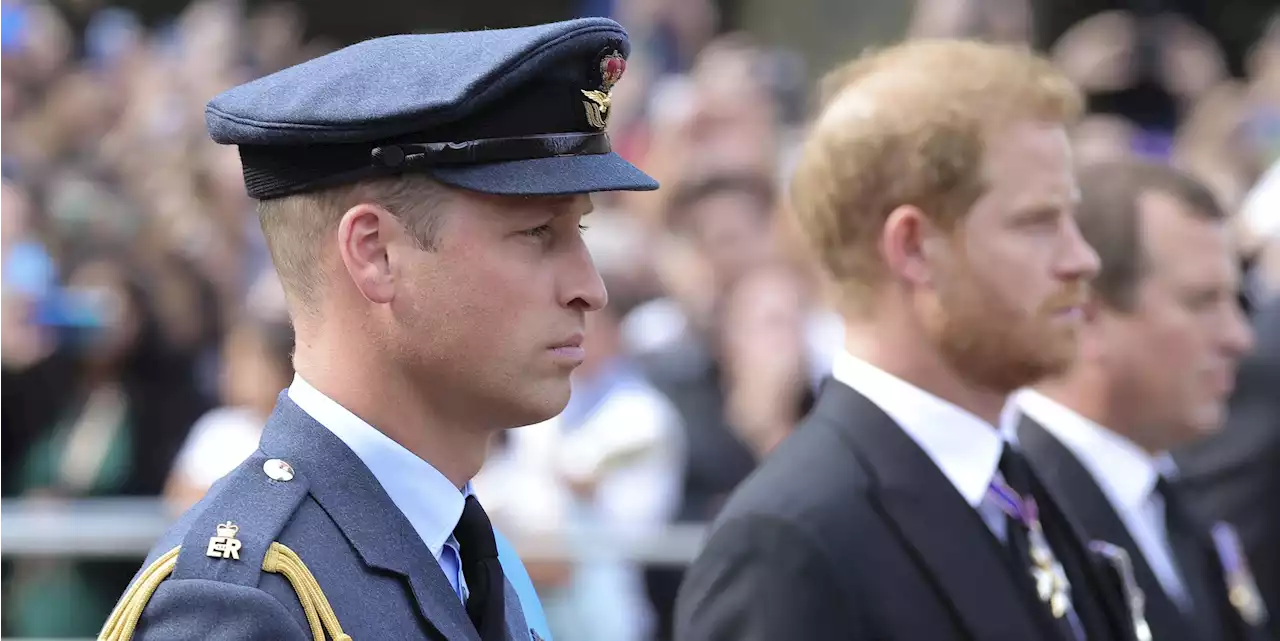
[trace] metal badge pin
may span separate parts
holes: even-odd
[[[278,459],[270,459],[263,463],[263,469],[265,474],[274,481],[283,482],[291,481],[295,475],[293,468],[285,461]]]
[[[210,538],[206,553],[208,557],[239,560],[238,553],[243,543],[236,538],[239,528],[233,522],[229,521],[216,526],[216,535]]]

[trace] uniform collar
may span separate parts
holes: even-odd
[[[1176,472],[1169,457],[1151,455],[1127,438],[1104,427],[1062,404],[1035,390],[1025,389],[1017,393],[1015,402],[1022,412],[1042,426],[1068,448],[1090,472],[1111,500],[1123,508],[1139,508],[1150,498],[1161,473],[1168,475]]]
[[[892,418],[923,450],[970,505],[976,508],[985,496],[996,471],[1006,440],[1010,440],[1008,430],[997,428],[973,414],[862,360],[843,350],[833,359],[832,377],[859,392]]]
[[[368,468],[398,509],[402,512],[436,559],[440,558],[444,546],[451,537],[465,506],[465,496],[472,494],[470,482],[460,491],[438,470],[306,382],[301,376],[296,375],[287,393],[294,403],[348,446]]]

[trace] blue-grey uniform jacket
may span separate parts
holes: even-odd
[[[429,550],[362,461],[342,441],[282,394],[263,432],[259,449],[234,471],[214,485],[205,498],[183,515],[155,546],[103,632],[102,638],[147,641],[193,639],[214,641],[335,639],[480,641],[462,603]],[[520,598],[539,608],[530,589],[516,590],[511,581],[528,582],[522,567],[507,569],[506,620],[511,641],[540,640],[546,633],[529,627]],[[502,559],[505,569],[514,564],[509,555]]]

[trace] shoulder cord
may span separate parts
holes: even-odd
[[[277,542],[273,542],[264,559],[262,570],[283,575],[295,590],[308,620],[314,641],[326,641],[326,630],[333,641],[352,641],[351,637],[344,633],[331,606],[313,575],[294,551]],[[108,619],[98,637],[98,641],[130,641],[144,609],[161,582],[171,575],[176,565],[180,547],[175,547],[148,566],[125,594]]]

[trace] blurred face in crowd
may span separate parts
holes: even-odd
[[[1250,347],[1252,338],[1236,298],[1239,283],[1238,264],[1224,223],[1191,214],[1186,204],[1163,192],[1148,191],[1138,198],[1140,234],[1144,247],[1145,271],[1134,293],[1131,310],[1103,309],[1092,332],[1097,332],[1103,364],[1112,382],[1115,398],[1133,412],[1139,442],[1157,452],[1196,438],[1221,426],[1237,363]]]
[[[741,192],[725,191],[705,198],[690,207],[687,224],[697,247],[710,264],[718,287],[728,287],[749,269],[767,258],[772,250],[769,212],[764,211],[764,206],[752,196]]]
[[[1006,393],[1067,368],[1075,353],[1087,283],[1098,270],[1098,256],[1082,238],[1073,218],[1078,192],[1067,135],[1062,126],[1027,121],[1007,128],[988,138],[985,156],[985,191],[949,234],[924,241],[923,253],[930,265],[931,286],[916,295],[917,308],[923,311],[926,330],[952,368],[978,387]]]
[[[772,246],[769,230],[769,214],[750,194],[735,192],[723,192],[705,198],[692,206],[689,212],[690,230],[700,251],[708,260],[719,287],[727,287],[747,270],[769,256]]]
[[[764,266],[748,272],[733,288],[723,309],[722,336],[725,367],[732,373],[759,375],[778,373],[788,377],[804,377],[806,312],[808,308],[803,284],[794,272],[779,266]]]
[[[289,385],[292,372],[291,365],[274,352],[263,329],[251,323],[241,323],[229,333],[223,346],[224,365],[221,375],[221,389],[224,403],[233,406],[259,408],[268,411],[273,406],[278,393]]]
[[[548,197],[500,197],[450,189],[431,214],[440,218],[432,247],[428,248],[403,225],[379,207],[357,206],[348,211],[339,226],[339,243],[348,272],[367,301],[368,324],[391,359],[436,411],[460,423],[488,428],[511,427],[539,422],[558,414],[569,400],[571,372],[582,362],[586,313],[605,306],[606,291],[580,233],[580,224],[593,207],[587,195]]]

